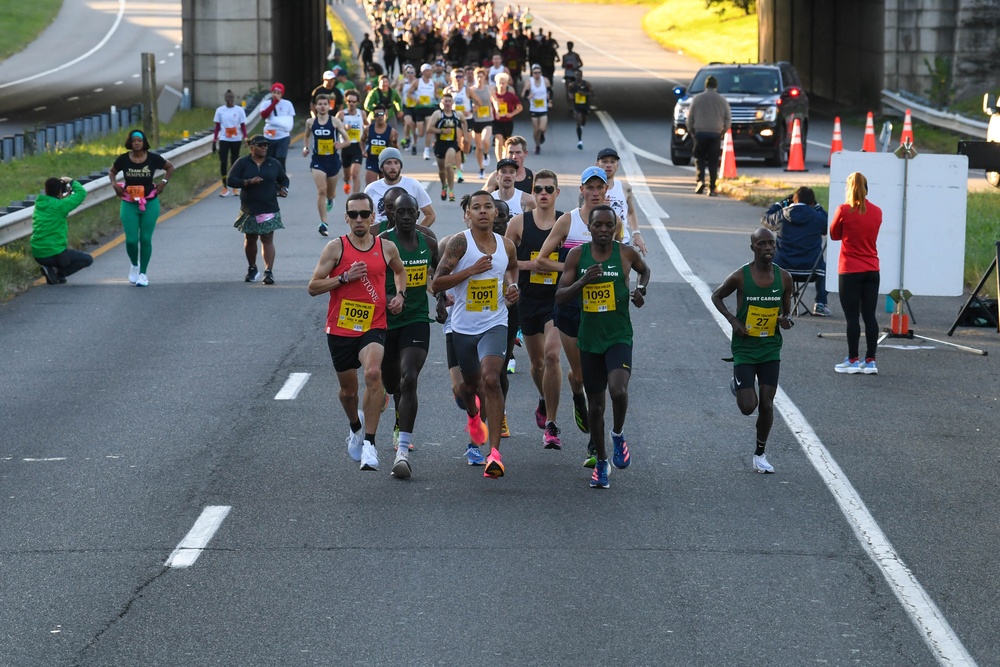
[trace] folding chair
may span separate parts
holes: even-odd
[[[810,285],[820,280],[825,280],[825,270],[817,268],[821,259],[825,254],[826,242],[824,241],[821,251],[810,270],[792,269],[785,269],[791,276],[793,280],[793,295],[792,293],[793,304],[792,315],[796,317],[800,314],[800,307],[804,309],[804,314],[811,314],[810,309],[801,303],[806,290]]]

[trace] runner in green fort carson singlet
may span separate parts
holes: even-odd
[[[771,284],[761,287],[754,282],[749,264],[743,266],[743,297],[735,317],[745,324],[749,336],[733,336],[731,346],[735,365],[746,364],[759,364],[771,361],[780,361],[780,352],[782,345],[782,338],[778,324],[784,292],[780,267],[773,265],[773,279]]]

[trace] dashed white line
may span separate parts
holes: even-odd
[[[231,506],[206,506],[192,528],[167,559],[164,566],[174,568],[187,568],[194,564],[219,528],[231,509]]]
[[[310,377],[311,373],[291,373],[279,392],[275,395],[274,400],[294,400],[306,383]]]
[[[119,85],[123,85],[124,81],[120,80],[115,82],[114,81],[114,85],[118,86]]]
[[[775,407],[831,493],[859,542],[883,575],[896,597],[939,664],[974,666],[975,662],[935,603],[903,561],[877,523],[859,494],[790,397],[779,386],[775,399]],[[711,289],[691,268],[659,218],[648,214],[660,208],[656,202],[642,201],[653,196],[648,190],[640,191],[634,188],[637,201],[677,271],[696,292],[709,312],[727,337],[731,338],[731,326],[711,303]],[[609,114],[597,114],[621,157],[628,179],[645,178],[631,153],[632,147]]]
[[[75,101],[80,99],[79,96],[72,96],[67,98],[67,101]]]
[[[45,458],[23,458],[22,461],[27,462],[48,462],[63,461],[67,460],[67,457],[49,457]]]

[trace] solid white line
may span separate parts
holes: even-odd
[[[178,568],[186,568],[193,565],[221,525],[223,521],[231,510],[231,506],[206,506],[193,527],[170,555],[165,563],[165,567]]]
[[[0,89],[31,81],[65,69],[78,63],[92,55],[103,47],[111,38],[121,23],[126,6],[126,0],[118,0],[119,8],[114,24],[98,44],[88,51],[80,56],[57,67],[43,72],[11,82],[0,84]]]
[[[283,386],[275,396],[273,400],[291,400],[295,399],[310,377],[311,373],[291,373]]]
[[[905,564],[877,523],[858,493],[798,408],[779,386],[775,399],[775,406],[831,493],[865,551],[880,570],[907,614],[939,664],[975,666],[975,662],[929,595]],[[711,288],[692,271],[659,218],[646,216],[677,271],[696,292],[727,338],[731,339],[731,326],[711,303]],[[620,155],[628,153],[629,146],[613,119],[605,113],[600,118]],[[643,211],[655,210],[659,205],[639,203]],[[652,196],[647,191],[635,192],[636,200]],[[626,170],[630,183],[637,173]]]
[[[25,462],[47,462],[64,461],[68,459],[65,457],[51,457],[47,458],[23,458],[22,461]]]
[[[621,165],[628,176],[637,203],[648,219],[662,219],[671,217],[663,210],[653,196],[644,176],[634,156],[628,151],[619,151]],[[604,125],[616,146],[626,144],[626,139],[617,126],[607,113],[603,111],[596,111],[597,115]]]

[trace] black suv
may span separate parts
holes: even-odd
[[[675,165],[689,165],[695,143],[686,126],[687,113],[691,102],[691,96],[704,91],[706,78],[711,75],[718,81],[718,92],[726,98],[731,108],[734,151],[738,158],[763,157],[767,166],[781,166],[786,164],[791,137],[793,120],[798,118],[801,126],[803,152],[805,152],[809,121],[809,102],[794,67],[785,61],[774,64],[734,64],[712,63],[699,70],[686,91],[683,87],[673,88],[678,100],[674,108],[671,159]]]

